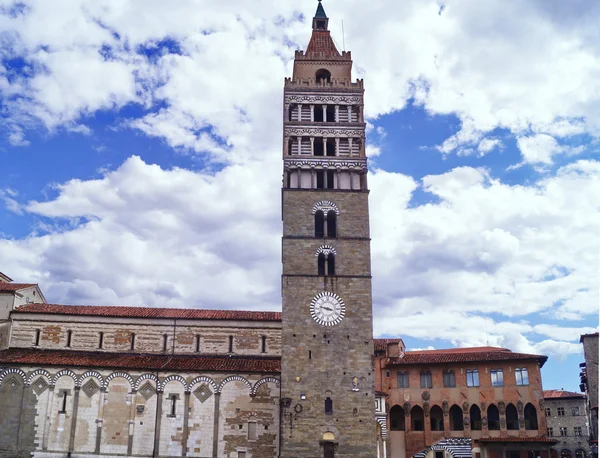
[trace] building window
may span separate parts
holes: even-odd
[[[35,346],[39,346],[40,340],[41,331],[38,328],[35,332],[35,340],[34,344]]]
[[[553,436],[554,434],[553,428],[551,427],[550,426],[547,430],[548,437],[549,436]]]
[[[524,413],[525,429],[528,430],[538,430],[537,412],[536,408],[530,403],[527,403],[524,409]]]
[[[518,430],[519,428],[518,415],[516,407],[510,402],[506,407],[506,418],[507,430]]]
[[[430,413],[430,429],[433,431],[444,431],[443,410],[438,406],[436,405],[431,408]]]
[[[335,211],[331,210],[327,212],[327,236],[333,238],[337,237],[337,215]]]
[[[62,392],[63,398],[62,396],[61,408],[59,411],[60,414],[64,414],[66,413],[67,405],[67,399],[68,393],[66,390]]]
[[[428,372],[421,372],[420,377],[420,387],[423,388],[432,388],[432,377],[431,372],[427,371]]]
[[[479,408],[476,404],[473,404],[470,409],[470,418],[471,430],[482,430],[482,423],[481,412]]]
[[[577,436],[582,436],[582,427],[574,427],[574,435]]]
[[[398,372],[397,377],[398,388],[409,388],[409,376],[408,372]]]
[[[424,431],[424,412],[421,407],[417,405],[412,408],[410,412],[411,420],[411,426],[413,431]]]
[[[170,412],[169,416],[171,417],[175,417],[176,416],[177,396],[178,395],[171,395],[169,399],[170,399],[171,404],[170,405]]]
[[[238,451],[237,458],[246,458],[246,456],[247,456],[245,451]]]
[[[167,351],[168,341],[168,336],[167,334],[163,334],[163,352]]]
[[[327,258],[327,270],[326,275],[333,276],[335,275],[335,254],[332,253],[331,252]]]
[[[487,410],[488,422],[488,430],[500,430],[500,422],[499,409],[494,404],[490,404]]]
[[[567,427],[561,427],[559,428],[560,434],[560,436],[567,436]]]
[[[325,235],[325,223],[324,225],[325,219],[324,214],[322,210],[318,210],[315,214],[315,237],[323,238]]]
[[[527,368],[516,368],[515,371],[516,385],[529,385],[528,372]]]
[[[98,349],[103,349],[104,332],[100,332],[99,334]]]
[[[464,430],[463,417],[462,410],[458,405],[453,405],[450,409],[449,416],[450,414],[450,429],[453,431],[460,431]]]
[[[491,372],[491,380],[492,386],[502,386],[504,385],[503,376],[503,370],[501,369],[492,369]]]
[[[252,440],[252,441],[257,439],[257,425],[256,421],[249,421],[248,424],[248,440]]]
[[[579,449],[575,451],[575,458],[586,458],[586,454],[585,450]]]
[[[72,335],[72,331],[70,330],[67,331],[67,336],[66,347],[71,347]]]
[[[130,338],[130,349],[133,351],[135,348],[135,339],[136,337],[135,333],[131,333]]]
[[[229,338],[228,352],[231,353],[233,353],[233,336],[230,335]]]
[[[333,403],[331,398],[329,397],[328,396],[325,400],[325,414],[326,414],[330,415],[333,414]]]
[[[200,352],[201,346],[201,336],[198,334],[195,339],[195,352],[198,353]]]
[[[479,382],[479,375],[478,370],[467,370],[467,386],[470,387],[479,387],[480,383]]]
[[[558,407],[557,410],[557,415],[560,416],[565,416],[565,408],[563,407]]]
[[[545,408],[545,414],[547,417],[551,416],[551,408]]]
[[[318,258],[317,256],[318,268],[318,275],[321,276],[325,276],[326,274],[326,258],[324,253],[319,253]]]
[[[575,406],[573,407],[572,408],[572,415],[575,416],[579,416],[580,414],[579,406]]]
[[[267,338],[266,336],[262,336],[261,339],[261,352],[266,354],[267,350],[266,346]]]
[[[405,431],[405,413],[402,407],[398,405],[394,405],[390,410],[390,429],[393,431]]]
[[[325,442],[324,445],[324,458],[335,458],[335,446],[333,442]]]
[[[563,449],[561,452],[561,458],[571,458],[572,456],[571,451],[567,449]]]
[[[453,370],[448,370],[450,371],[443,371],[443,379],[444,387],[456,387],[456,383],[455,374]]]

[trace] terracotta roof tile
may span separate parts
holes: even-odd
[[[26,365],[72,367],[89,367],[119,369],[128,369],[201,372],[203,371],[279,373],[281,369],[280,357],[258,357],[190,355],[134,354],[93,352],[29,349],[13,349],[0,351],[0,364],[11,365]]]
[[[226,320],[269,321],[281,321],[281,312],[242,311],[234,310],[177,309],[167,308],[112,306],[87,306],[44,304],[29,304],[19,307],[14,313],[46,313],[62,315],[78,315],[111,317],[144,318],[187,319]]]
[[[384,351],[387,349],[387,345],[390,344],[399,344],[403,340],[399,338],[395,338],[393,339],[373,339],[374,343],[374,347],[375,351]]]
[[[570,398],[585,398],[585,395],[581,393],[565,391],[563,390],[544,390],[543,395],[544,399]]]
[[[538,360],[542,366],[547,361],[547,356],[521,353],[515,353],[511,351],[472,351],[472,349],[456,349],[456,351],[449,352],[439,351],[428,351],[406,352],[402,358],[388,358],[387,365],[435,364],[470,362],[504,361],[517,360]]]
[[[475,441],[482,443],[503,443],[507,442],[516,443],[543,443],[554,444],[558,442],[557,440],[542,436],[538,436],[536,437],[495,437],[481,438]]]
[[[307,47],[305,55],[309,57],[321,58],[334,57],[341,57],[341,56],[334,43],[329,31],[315,30],[312,34],[311,38]]]
[[[410,353],[413,354],[430,354],[463,353],[470,353],[498,351],[503,351],[510,352],[511,350],[507,348],[497,347],[485,346],[483,347],[474,347],[456,348],[444,349],[422,350],[411,350]]]
[[[27,288],[35,286],[37,286],[36,284],[18,283],[10,283],[0,282],[0,291],[16,291]]]

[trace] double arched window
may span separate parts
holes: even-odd
[[[318,269],[318,276],[331,276],[336,275],[335,264],[336,250],[332,247],[328,245],[325,245],[320,247],[317,251]]]
[[[337,215],[334,210],[330,210],[325,214],[323,210],[318,210],[315,214],[315,237],[324,238],[324,237],[335,238],[337,235]]]

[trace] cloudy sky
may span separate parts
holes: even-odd
[[[280,310],[280,213],[282,102],[283,77],[291,75],[294,50],[306,48],[317,0],[180,0],[172,3],[161,0],[0,0],[0,269],[17,281],[40,283],[48,300],[57,303]],[[551,356],[544,370],[544,388],[578,389],[578,364],[582,359],[579,334],[597,330],[599,301],[600,113],[600,2],[592,0],[447,0],[326,0],[324,4],[337,45],[353,52],[355,78],[365,78],[370,167],[372,250],[376,336],[402,336],[409,348],[494,345]]]

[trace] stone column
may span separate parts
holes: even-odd
[[[182,456],[186,457],[187,455],[188,444],[189,428],[189,419],[190,401],[190,397],[191,391],[185,391],[184,396],[184,420],[183,424],[182,445]]]
[[[290,104],[286,104],[284,109],[285,117],[285,121],[287,121],[291,120],[290,115],[290,108],[291,108]]]
[[[298,104],[297,106],[298,108],[298,112],[297,121],[301,121],[302,113],[302,104]]]
[[[351,122],[352,122],[352,107],[351,105],[347,105],[348,121]]]
[[[314,114],[315,106],[316,105],[312,104],[310,106],[310,121],[313,122],[314,122],[315,117]]]
[[[289,137],[285,137],[284,140],[284,155],[290,155],[289,145],[289,141],[290,141]]]
[[[97,425],[96,440],[95,449],[95,453],[98,454],[100,453],[101,439],[102,435],[103,421],[103,412],[104,402],[106,394],[106,388],[102,386],[99,397],[98,417],[96,421]]]
[[[315,139],[314,137],[310,137],[310,141],[311,155],[314,156],[314,145]]]
[[[47,403],[46,414],[46,420],[44,426],[43,438],[42,443],[42,450],[47,450],[47,444],[48,442],[50,425],[52,416],[51,417],[51,413],[53,403],[54,389],[54,385],[49,385],[49,391]]]
[[[339,171],[337,168],[335,171],[334,169],[333,179],[334,177],[333,189],[338,189],[338,184],[339,176],[338,178]]]
[[[339,105],[335,105],[335,122],[339,122]]]
[[[302,154],[301,147],[301,138],[303,137],[299,136],[297,137],[297,141],[298,153],[299,155]]]
[[[76,426],[78,410],[78,406],[81,387],[75,386],[74,390],[73,405],[70,434],[68,451],[73,453],[74,449],[74,443],[76,435]]]
[[[340,138],[335,137],[335,155],[336,157],[339,156],[339,152]]]
[[[323,106],[322,104],[323,118],[323,122],[327,122],[327,114],[326,110],[327,106],[324,104]]]
[[[156,395],[157,399],[156,410],[156,417],[154,435],[154,451],[153,456],[159,456],[160,436],[161,425],[162,415],[162,409],[163,391],[157,391]]]
[[[349,155],[350,157],[353,156],[353,141],[352,137],[350,137],[348,138],[349,146]]]
[[[133,442],[134,438],[135,425],[136,405],[136,400],[137,390],[131,390],[131,401],[129,419],[129,427],[128,446],[128,450],[127,454],[132,455]]]
[[[382,438],[383,448],[383,458],[385,458],[387,457],[386,444],[386,439],[384,438]]]
[[[316,171],[313,169],[310,170],[311,176],[311,189],[316,189]]]
[[[219,432],[219,423],[220,401],[220,393],[216,392],[215,395],[215,406],[214,415],[213,438],[213,455],[212,453],[213,458],[218,458],[218,454]]]

